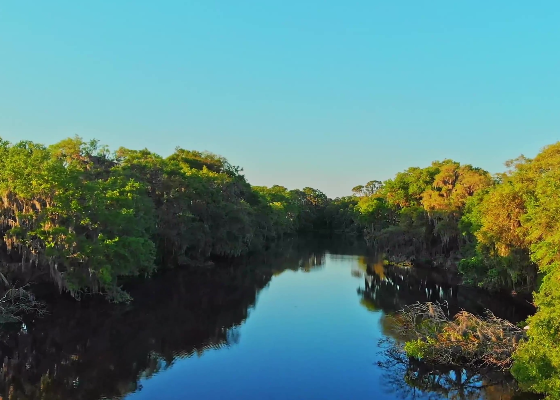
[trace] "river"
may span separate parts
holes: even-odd
[[[442,369],[434,370],[413,364],[391,351],[392,334],[384,316],[416,301],[438,301],[447,303],[451,314],[461,309],[479,313],[488,307],[498,316],[515,321],[521,321],[530,310],[521,303],[458,286],[450,277],[429,270],[388,266],[358,245],[346,246],[332,241],[307,243],[292,241],[247,262],[188,270],[170,270],[149,281],[130,284],[128,288],[135,300],[130,305],[114,305],[94,300],[72,301],[61,295],[52,300],[47,317],[27,317],[22,324],[5,325],[0,332],[3,367],[0,379],[0,398],[15,400],[73,400],[124,399],[128,400],[231,399],[465,399],[529,399],[528,395],[516,392],[510,379],[499,374],[477,375],[468,371]]]

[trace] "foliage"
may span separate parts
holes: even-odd
[[[152,273],[154,248],[150,240],[151,228],[154,224],[150,205],[145,197],[142,184],[120,174],[118,170],[111,174],[107,173],[113,163],[102,150],[97,152],[96,142],[85,143],[79,139],[65,141],[50,149],[28,142],[21,142],[12,146],[4,142],[0,164],[0,197],[1,227],[4,237],[4,243],[13,260],[18,258],[24,271],[34,268],[38,270],[46,269],[54,281],[78,297],[85,285],[93,291],[103,290],[110,298],[118,299],[123,296],[117,284],[116,276],[147,274]]]
[[[330,201],[322,192],[311,188],[290,191],[280,186],[269,188],[250,186],[241,173],[241,169],[230,165],[225,158],[206,152],[191,151],[179,148],[169,157],[163,158],[147,150],[132,150],[121,148],[113,153],[93,139],[89,143],[75,136],[48,147],[26,141],[13,144],[0,140],[0,235],[2,239],[0,253],[4,261],[2,271],[10,280],[36,281],[47,277],[77,298],[85,294],[101,292],[112,301],[126,301],[131,298],[120,289],[119,282],[126,276],[151,275],[159,267],[188,264],[204,264],[209,258],[241,256],[297,231],[338,228],[326,224],[325,214]],[[330,206],[329,211],[340,226],[352,224],[351,215]],[[350,211],[351,203],[340,204],[340,209]]]
[[[529,249],[531,259],[538,267],[543,277],[539,290],[534,299],[538,312],[528,320],[530,327],[528,331],[529,340],[522,345],[516,355],[516,361],[512,370],[516,378],[526,387],[535,391],[548,394],[553,398],[560,398],[560,218],[560,199],[558,195],[560,188],[560,143],[546,147],[534,160],[524,160],[516,165],[516,170],[512,175],[512,179],[525,183],[525,189],[522,193],[525,200],[526,213],[521,217],[521,227],[525,246]]]
[[[538,290],[534,297],[537,313],[529,319],[528,340],[523,342],[516,353],[512,373],[526,389],[548,394],[553,398],[560,398],[560,286],[560,152],[560,142],[546,148],[532,160],[522,156],[505,164],[511,169],[497,177],[497,183],[471,202],[462,220],[464,234],[474,239],[470,254],[458,266],[468,282],[490,289],[506,288],[516,292]]]
[[[354,193],[360,196],[358,207],[360,214],[358,220],[363,227],[365,240],[382,252],[400,253],[412,259],[419,257],[432,258],[439,255],[450,256],[471,243],[461,233],[461,220],[464,210],[470,199],[493,184],[491,177],[486,171],[450,160],[442,162],[434,161],[431,166],[424,168],[413,167],[384,182],[372,181],[365,186],[358,186],[353,189]]]

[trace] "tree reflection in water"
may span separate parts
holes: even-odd
[[[508,374],[490,370],[480,370],[474,371],[456,367],[439,367],[429,366],[421,362],[410,359],[405,355],[397,341],[393,339],[387,339],[381,342],[383,350],[383,361],[378,362],[378,366],[383,369],[382,378],[382,383],[385,390],[402,399],[412,399],[435,400],[445,399],[456,400],[524,400],[537,399],[540,397],[524,393],[520,393],[513,378]]]
[[[221,266],[193,271],[174,270],[148,282],[132,285],[129,289],[135,300],[129,305],[113,305],[91,300],[80,303],[59,298],[47,317],[39,319],[27,319],[24,324],[7,327],[0,331],[0,349],[3,359],[3,367],[0,374],[0,398],[14,400],[89,400],[121,398],[139,388],[139,380],[153,375],[170,367],[178,359],[202,354],[209,349],[216,349],[235,345],[240,339],[238,327],[243,323],[254,306],[259,292],[270,282],[272,276],[287,269],[311,271],[321,268],[324,263],[324,252],[307,245],[293,245],[272,251],[244,266]]]
[[[496,316],[515,322],[522,321],[535,310],[529,304],[521,300],[515,301],[510,297],[501,297],[476,289],[460,286],[456,277],[443,271],[411,267],[401,267],[390,265],[384,265],[383,260],[376,257],[359,257],[358,268],[364,272],[363,287],[359,287],[357,291],[363,305],[372,311],[382,311],[386,313],[393,313],[408,305],[418,302],[447,302],[451,316],[463,309],[474,314],[482,314],[486,309],[490,309]]]

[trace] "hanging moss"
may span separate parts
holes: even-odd
[[[0,140],[0,253],[6,252],[5,257],[19,261],[20,269],[10,275],[13,279],[26,280],[39,276],[46,277],[78,299],[85,294],[102,292],[109,300],[120,301],[130,300],[119,285],[126,276],[150,275],[158,268],[186,264],[202,264],[210,257],[238,257],[298,230],[326,227],[326,209],[329,202],[325,195],[314,189],[290,191],[284,188],[252,188],[240,173],[240,169],[231,165],[223,158],[212,154],[179,149],[167,159],[145,150],[138,151],[121,148],[114,154],[96,141],[86,142],[77,137],[64,140],[50,147],[26,141],[13,144]]]

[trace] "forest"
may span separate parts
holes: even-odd
[[[216,154],[176,148],[173,154],[165,158],[149,151],[120,148],[114,151],[94,140],[87,141],[75,136],[49,146],[26,141],[13,144],[0,139],[0,276],[3,287],[0,305],[11,313],[15,295],[30,300],[29,285],[48,282],[75,299],[98,293],[113,302],[129,302],[133,298],[121,286],[133,276],[149,277],[162,270],[179,266],[204,267],[213,262],[241,257],[264,250],[284,238],[300,234],[337,235],[363,240],[395,264],[408,263],[447,269],[461,274],[463,283],[491,291],[530,296],[538,311],[527,322],[527,336],[516,350],[511,372],[524,388],[560,399],[560,142],[546,147],[533,159],[522,157],[506,162],[507,172],[493,175],[482,169],[450,160],[436,161],[424,168],[412,167],[383,182],[375,180],[355,187],[351,196],[330,199],[319,190],[309,187],[291,190],[281,186],[250,186],[240,169]]]

